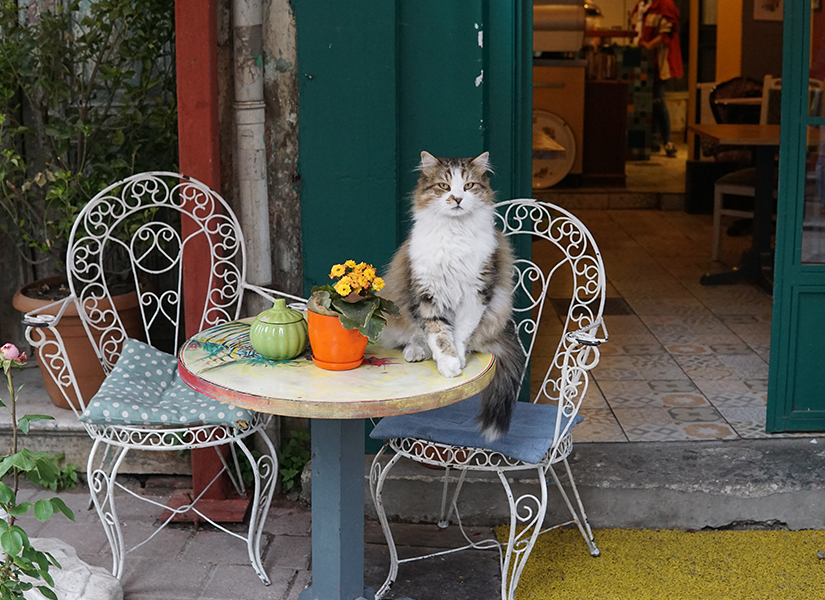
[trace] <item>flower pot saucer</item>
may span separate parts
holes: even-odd
[[[346,362],[340,363],[328,362],[317,359],[313,354],[312,359],[316,366],[326,370],[337,371],[341,371],[354,369],[361,365],[363,361],[363,357],[355,361]]]

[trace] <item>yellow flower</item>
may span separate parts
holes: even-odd
[[[348,260],[343,264],[347,267],[351,269],[354,269],[356,266],[356,264],[354,260]]]
[[[345,272],[345,265],[337,264],[333,266],[329,275],[330,279],[343,276]]]
[[[373,281],[375,279],[376,273],[375,268],[370,265],[364,270],[363,274],[365,278],[369,281]]]
[[[340,295],[344,297],[348,296],[352,290],[349,281],[349,277],[344,277],[334,286],[334,290]]]
[[[377,277],[373,280],[372,284],[372,288],[375,292],[379,291],[383,288],[385,284],[384,280],[381,277]]]

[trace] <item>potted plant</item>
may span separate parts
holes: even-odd
[[[69,234],[76,218],[85,203],[106,186],[133,173],[173,167],[177,159],[177,127],[174,64],[174,6],[161,0],[146,0],[137,11],[132,0],[93,0],[88,3],[47,3],[34,0],[23,9],[12,2],[0,2],[0,228],[18,251],[25,283],[12,302],[19,311],[28,312],[69,294],[64,277],[55,274],[65,272],[65,258]],[[84,374],[83,394],[94,393],[104,377],[73,306],[68,308],[59,325],[64,342],[75,340],[81,345],[69,355],[92,359],[75,371]],[[134,289],[112,299],[120,313],[126,304],[139,311]],[[66,406],[61,393],[44,372],[44,380],[55,404]],[[113,256],[111,272],[126,274],[125,264]],[[151,219],[152,214],[136,214],[132,228]]]
[[[307,305],[308,311],[307,315],[310,343],[313,354],[312,359],[319,367],[330,370],[346,370],[358,367],[361,363],[368,342],[375,342],[386,324],[388,316],[399,317],[398,308],[390,301],[376,295],[384,286],[383,278],[377,277],[374,266],[349,260],[344,263],[334,265],[328,276],[336,282],[327,285],[314,287]]]

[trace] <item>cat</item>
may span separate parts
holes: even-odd
[[[488,151],[475,158],[437,158],[423,150],[418,168],[419,176],[413,195],[413,224],[409,236],[394,255],[385,278],[386,286],[382,296],[396,302],[402,317],[390,321],[379,338],[385,347],[402,348],[405,361],[415,362],[433,358],[441,374],[452,379],[465,368],[467,352],[492,352],[496,358],[496,369],[492,382],[481,394],[481,410],[478,419],[482,435],[490,442],[508,431],[524,368],[524,355],[511,319],[514,257],[511,247],[494,222],[494,194],[487,175],[491,170]]]

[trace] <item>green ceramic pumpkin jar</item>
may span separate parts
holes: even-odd
[[[306,320],[301,312],[288,308],[285,299],[275,299],[273,307],[260,313],[253,322],[250,329],[250,340],[254,350],[264,357],[271,360],[289,360],[298,356],[304,351],[307,345],[308,337]]]

